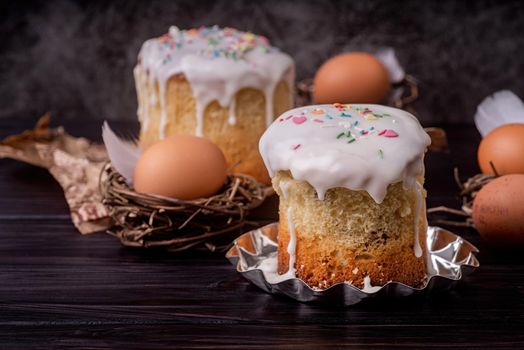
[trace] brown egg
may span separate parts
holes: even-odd
[[[314,101],[319,104],[326,103],[379,103],[384,100],[390,88],[390,83],[388,71],[380,61],[374,56],[370,54],[361,52],[355,52],[338,55],[332,58],[327,61],[320,67],[315,76],[314,81]]]
[[[134,187],[137,192],[155,194],[178,199],[188,200],[210,196],[216,193],[225,183],[227,166],[225,158],[218,146],[207,139],[199,137],[186,135],[180,135],[167,138],[154,144],[145,150],[139,159],[135,168],[134,179]]]
[[[507,174],[524,174],[524,124],[519,124],[516,123],[503,125],[494,129],[484,137],[479,146],[478,151],[478,162],[482,172],[485,174],[494,174],[493,170],[490,164],[492,162],[498,174],[502,175]]]
[[[472,214],[473,221],[475,226],[483,238],[494,245],[519,248],[524,248],[524,174],[513,174],[499,177],[493,180],[481,189],[477,194],[474,200]]]

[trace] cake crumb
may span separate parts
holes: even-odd
[[[352,271],[353,274],[357,274],[359,270],[358,267],[355,267]]]

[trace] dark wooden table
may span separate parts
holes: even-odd
[[[45,170],[9,160],[0,160],[0,349],[74,347],[94,349],[107,348],[214,348],[261,349],[274,348],[373,347],[424,348],[437,347],[460,348],[524,348],[524,269],[522,253],[498,252],[488,247],[473,230],[454,230],[479,247],[481,267],[449,292],[423,297],[374,301],[347,308],[323,305],[304,304],[262,292],[239,276],[223,255],[195,253],[171,254],[125,248],[112,237],[103,233],[80,236],[71,223],[61,189]],[[451,153],[429,154],[426,162],[429,205],[458,205],[452,170],[457,164],[465,177],[477,172],[475,153],[479,138],[474,128],[466,125],[447,128],[451,146]],[[63,122],[72,134],[99,139],[100,121]],[[31,127],[34,120],[0,120],[0,138]],[[115,125],[116,129],[134,130],[137,125]]]

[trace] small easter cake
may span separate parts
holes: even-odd
[[[141,125],[140,144],[143,149],[161,139],[177,134],[188,134],[207,137],[221,148],[229,165],[238,164],[234,171],[252,175],[259,181],[269,183],[269,178],[257,149],[259,138],[275,117],[293,106],[294,63],[290,56],[271,46],[267,38],[229,28],[222,29],[215,26],[186,30],[171,27],[167,34],[146,41],[140,51],[134,73],[138,98],[138,115]]]
[[[427,224],[425,212],[424,167],[423,158],[430,139],[414,116],[402,110],[378,105],[351,105],[336,104],[310,106],[291,110],[281,115],[262,136],[259,145],[261,153],[279,198],[278,273],[300,278],[312,287],[327,288],[337,283],[348,282],[360,288],[383,285],[390,281],[397,281],[412,286],[419,286],[426,276],[425,239]]]

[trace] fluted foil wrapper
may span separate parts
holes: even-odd
[[[268,274],[263,272],[259,267],[267,264],[270,260],[275,261],[277,257],[277,245],[278,223],[272,223],[261,228],[245,233],[234,241],[234,245],[226,255],[230,262],[236,267],[237,271],[249,281],[268,293],[281,294],[302,302],[323,302],[347,305],[355,305],[365,299],[390,296],[405,296],[425,294],[429,291],[448,289],[480,265],[474,254],[479,253],[477,248],[467,241],[447,230],[437,227],[428,227],[426,235],[428,268],[426,281],[422,287],[416,288],[398,282],[392,281],[378,288],[373,287],[369,290],[363,290],[348,283],[340,283],[325,289],[312,288],[299,278],[290,278],[280,281],[268,281]]]

